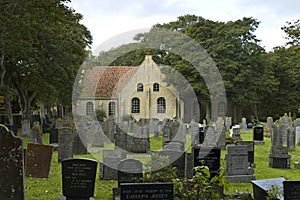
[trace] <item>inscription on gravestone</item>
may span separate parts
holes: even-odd
[[[73,199],[88,200],[94,196],[95,179],[96,175],[97,165],[97,161],[90,159],[76,158],[67,159],[62,161],[62,188],[63,194],[66,199]],[[63,199],[65,198],[60,198]]]
[[[194,157],[194,167],[199,166],[203,166],[203,165],[208,167],[211,174],[211,176],[213,176],[217,175],[217,173],[220,167],[220,162],[221,152],[220,148],[208,148],[202,147],[200,148],[195,148],[193,149]]]
[[[0,184],[0,199],[19,200],[25,200],[24,185],[23,159],[23,144],[22,139],[15,137],[12,132],[8,131],[8,129],[2,125],[0,125]]]
[[[25,173],[27,177],[46,178],[50,177],[49,176],[50,169],[52,157],[53,150],[53,146],[49,145],[45,145],[30,143],[28,143],[26,154],[26,162]]]
[[[284,195],[284,199],[287,200],[299,200],[300,198],[300,181],[283,181]]]
[[[143,199],[148,200],[173,200],[174,198],[173,185],[172,183],[139,183],[135,184],[131,183],[125,184],[127,183],[124,183],[120,185],[121,191],[121,200],[139,200]]]

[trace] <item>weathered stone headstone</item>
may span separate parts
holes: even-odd
[[[295,146],[296,134],[294,128],[290,126],[290,127],[287,128],[287,146],[289,151],[295,151]]]
[[[113,143],[114,143],[115,135],[114,137],[115,131],[115,123],[113,118],[108,118],[105,123],[106,123],[107,129],[107,136],[109,140]]]
[[[136,184],[132,183],[123,183],[125,184],[121,184],[120,189],[121,187],[120,194],[120,199],[125,200],[139,200],[143,199],[148,200],[173,200],[174,198],[174,194],[173,183],[140,183]]]
[[[267,119],[266,128],[271,129],[272,129],[273,124],[274,122],[273,123],[273,118],[271,117],[267,117]]]
[[[69,200],[67,199],[82,200],[90,200],[94,195],[95,182],[97,167],[97,160],[78,158],[73,158],[69,159],[62,160],[62,190],[64,196],[59,199],[64,199]]]
[[[269,157],[269,167],[276,168],[281,168],[286,169],[290,168],[290,160],[291,156],[289,155],[288,154],[288,148],[282,145],[282,139],[281,135],[280,135],[285,128],[282,122],[275,122],[273,126],[272,142]]]
[[[148,137],[144,137],[140,136],[140,137],[129,135],[127,135],[126,148],[127,151],[137,153],[145,153],[149,151],[150,151],[150,138]]]
[[[58,160],[59,162],[65,159],[72,158],[73,158],[73,140],[74,134],[72,129],[67,127],[63,127],[58,130],[59,134],[58,139]]]
[[[205,147],[195,148],[197,147],[193,148],[194,162],[194,167],[199,166],[203,166],[203,165],[208,167],[211,175],[212,177],[216,175],[217,175],[218,171],[220,168],[220,162],[221,152],[220,148],[218,148],[214,147],[214,148]]]
[[[218,140],[214,124],[210,123],[210,125],[209,123],[205,130],[205,135],[204,142],[202,144],[203,146],[212,147],[216,147],[217,145],[217,140]]]
[[[191,144],[192,146],[200,144],[199,137],[199,124],[195,122],[191,122],[190,127],[191,140]],[[204,136],[204,131],[202,127],[202,129],[203,135]],[[204,137],[202,138],[204,139]]]
[[[283,123],[283,127],[281,133],[282,141],[283,145],[287,145],[287,128],[291,126],[292,125],[292,121],[291,117],[288,116],[286,112],[283,117],[282,116],[280,121]]]
[[[300,145],[300,119],[298,118],[294,121],[293,125],[295,133],[295,145]]]
[[[42,140],[42,131],[39,123],[37,122],[35,123],[34,123],[33,127],[32,127],[30,136],[29,141],[29,142],[34,143],[42,144],[43,143]]]
[[[230,117],[226,117],[225,120],[225,127],[228,129],[230,129],[232,125],[232,118]]]
[[[266,200],[267,194],[268,191],[274,186],[278,187],[279,190],[282,190],[283,188],[283,182],[286,180],[283,178],[272,178],[272,179],[254,180],[251,181],[253,188],[254,199],[261,200]],[[277,197],[281,200],[283,200],[282,196]]]
[[[0,199],[7,200],[25,200],[24,181],[24,177],[23,156],[23,144],[22,139],[14,136],[12,132],[10,132],[7,128],[0,124],[0,184]]]
[[[299,200],[300,198],[300,181],[283,181],[283,185],[284,197],[285,200]]]
[[[50,168],[52,159],[53,149],[54,147],[51,145],[45,145],[32,143],[28,143],[27,149],[26,152],[26,160],[25,173],[27,177],[45,178],[49,178]]]
[[[122,130],[119,126],[116,126],[115,144],[115,147],[120,148],[126,150],[127,148],[127,133]]]
[[[24,137],[29,137],[30,135],[31,128],[30,123],[30,121],[28,120],[22,120],[21,125],[21,136]]]
[[[103,163],[100,164],[100,174],[99,179],[104,180],[118,180],[118,164],[119,164],[121,160],[125,159],[126,157],[127,156],[125,151],[115,150],[103,150]]]
[[[221,148],[221,150],[224,150],[225,149],[226,141],[226,129],[224,124],[224,120],[220,117],[219,116],[216,122],[216,133],[218,138],[217,143],[217,147]]]
[[[243,117],[241,121],[241,125],[242,133],[245,133],[247,131],[247,127],[246,118]]]
[[[76,131],[74,135],[73,144],[73,153],[74,155],[83,154],[88,154],[87,145],[86,143],[85,145],[85,140],[84,135],[85,137],[84,133],[79,133]]]
[[[140,182],[143,176],[143,167],[142,163],[138,160],[128,158],[121,161],[118,165],[118,185],[119,187],[121,183],[135,183]]]
[[[264,139],[264,128],[261,126],[257,126],[253,128],[253,140],[256,145],[263,145],[265,144]]]
[[[171,139],[171,130],[170,128],[171,124],[171,120],[169,119],[165,119],[163,122],[163,126],[162,130],[163,136],[163,142],[170,141]]]
[[[236,145],[246,145],[248,149],[248,160],[249,166],[254,168],[256,166],[254,162],[254,142],[252,141],[238,141],[237,140]]]
[[[163,149],[175,150],[180,151],[184,151],[184,143],[179,141],[167,141],[169,142],[165,142],[163,145]]]
[[[227,153],[225,158],[226,160],[226,179],[230,182],[250,182],[251,180],[255,180],[254,172],[253,168],[249,166],[248,157],[248,147],[245,145],[227,145]]]

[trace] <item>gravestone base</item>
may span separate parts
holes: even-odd
[[[120,200],[120,188],[118,187],[114,187],[112,188],[113,194],[113,200]]]
[[[96,199],[92,197],[88,198],[81,198],[79,199],[75,198],[77,199],[72,198],[68,198],[64,196],[59,197],[59,200],[94,200]]]
[[[253,141],[255,145],[265,145],[265,141],[261,140],[263,141],[257,140],[255,140]]]
[[[269,154],[269,167],[275,168],[286,169],[290,169],[290,162],[291,156],[289,155],[279,155]]]
[[[250,180],[256,180],[256,179],[255,175],[234,175],[230,176],[227,176],[225,179],[228,181],[233,183],[236,182],[247,183],[252,181]]]

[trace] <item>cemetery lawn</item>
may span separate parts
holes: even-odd
[[[58,161],[58,152],[54,150],[49,177],[50,178],[32,178],[26,177],[25,182],[26,200],[39,200],[43,199],[52,200],[57,200],[62,194],[62,186],[61,165]],[[291,169],[276,169],[268,167],[268,156],[270,148],[270,138],[265,138],[265,145],[255,145],[255,162],[256,166],[255,171],[256,180],[263,179],[283,177],[289,180],[300,180],[300,169],[294,168],[293,162],[300,162],[300,146],[296,146],[296,151],[288,153],[291,155]],[[99,200],[112,200],[112,188],[117,186],[117,181],[99,180],[99,163],[98,165],[95,189],[95,198]],[[225,192],[225,194],[235,194],[239,192],[248,192],[252,193],[252,187],[251,183],[229,183],[228,188]],[[161,149],[162,139],[153,137],[151,140],[151,150],[157,150]],[[252,130],[248,130],[247,132],[241,135],[244,141],[252,140]],[[43,134],[43,143],[47,144],[49,140],[49,134]],[[74,157],[88,158],[95,159],[92,155],[88,154],[89,155],[75,155]],[[226,151],[222,151],[221,156],[222,154],[221,164],[225,166],[225,157]],[[27,146],[28,139],[24,138],[23,142],[25,149]],[[189,137],[186,141],[190,141]],[[189,147],[188,151],[190,151]]]

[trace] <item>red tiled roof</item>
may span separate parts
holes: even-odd
[[[100,66],[102,67],[96,67],[85,70],[83,82],[82,81],[83,86],[83,90],[81,96],[87,97],[104,98],[109,98],[109,99],[118,97],[118,93],[126,84],[134,74],[139,67],[127,66],[110,66],[106,67]]]

